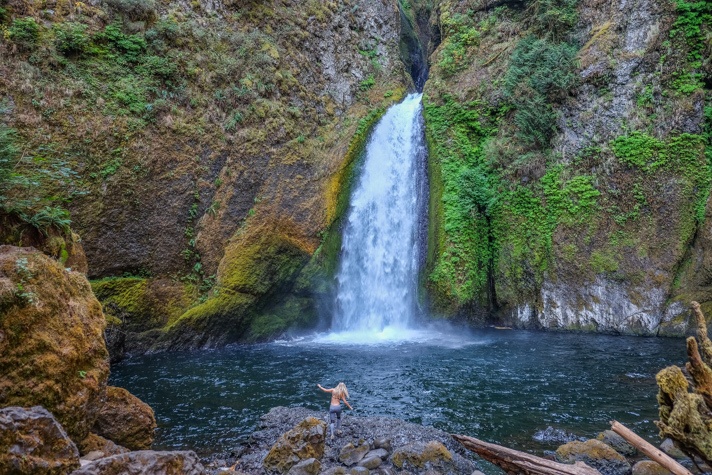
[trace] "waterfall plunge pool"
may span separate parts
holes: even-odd
[[[219,350],[158,354],[135,357],[112,367],[111,384],[126,388],[154,408],[159,426],[154,449],[191,449],[203,454],[232,450],[256,429],[260,416],[275,406],[300,406],[327,411],[328,397],[315,386],[347,382],[355,412],[346,411],[346,416],[390,416],[539,454],[560,444],[535,441],[536,434],[550,426],[590,439],[609,427],[609,421],[616,418],[653,443],[658,441],[655,373],[664,367],[685,362],[685,345],[682,339],[644,338],[583,334],[485,330],[475,332],[457,331],[428,341],[425,330],[406,340],[364,345],[350,344],[325,335],[263,345],[230,347]]]

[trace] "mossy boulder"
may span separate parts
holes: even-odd
[[[452,454],[441,442],[435,441],[431,441],[426,443],[420,442],[412,443],[396,449],[391,457],[391,462],[399,469],[415,473],[423,473],[433,470],[443,474],[452,473],[456,473],[456,468]]]
[[[64,430],[51,413],[39,406],[27,409],[16,407],[7,407],[0,410],[0,474],[65,475],[80,466],[79,453],[76,446],[69,438]]]
[[[318,460],[323,456],[326,430],[326,423],[314,417],[308,417],[299,423],[291,430],[282,435],[273,445],[263,462],[264,469],[270,472],[287,473],[294,466],[302,461],[313,458]]]
[[[131,450],[142,450],[149,449],[153,442],[156,422],[153,410],[146,404],[123,388],[108,386],[106,393],[106,401],[102,408],[94,425],[95,433]]]
[[[631,471],[631,467],[627,460],[610,446],[598,440],[591,439],[583,442],[579,441],[570,442],[559,447],[556,451],[556,460],[563,463],[574,463],[580,461],[598,470],[604,475],[628,475]]]
[[[82,440],[88,435],[104,402],[109,371],[109,362],[103,336],[105,321],[100,304],[92,293],[90,285],[83,274],[65,269],[60,263],[33,249],[0,245],[0,357],[0,406],[29,406],[40,405],[51,411],[73,440]]]

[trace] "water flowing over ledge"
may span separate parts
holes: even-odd
[[[366,148],[364,162],[352,195],[342,242],[342,258],[337,277],[336,311],[331,328],[340,334],[331,336],[332,343],[351,336],[357,341],[390,341],[413,338],[412,326],[418,314],[417,283],[421,257],[421,226],[427,195],[425,167],[426,154],[422,116],[421,94],[411,94],[402,102],[390,108],[375,128]]]

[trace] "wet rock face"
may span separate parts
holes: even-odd
[[[604,475],[629,475],[631,472],[631,466],[625,458],[608,445],[598,440],[588,440],[584,442],[577,441],[568,443],[560,447],[556,451],[556,460],[563,463],[573,463],[581,461],[598,470]]]
[[[38,406],[27,409],[16,407],[7,407],[0,410],[0,473],[11,473],[41,475],[63,475],[80,466],[78,449],[57,421],[47,410]]]
[[[56,261],[33,249],[0,246],[0,375],[0,406],[43,406],[55,416],[73,440],[82,440],[87,436],[104,401],[109,370],[108,354],[104,344],[103,333],[105,322],[101,307],[83,274],[67,270]]]
[[[191,451],[163,452],[156,451],[137,451],[99,459],[85,465],[71,474],[74,475],[202,475],[206,473],[196,454]]]
[[[156,422],[153,410],[145,403],[122,388],[108,386],[106,393],[106,401],[99,413],[93,429],[97,434],[131,450],[142,450],[149,449],[153,441]]]

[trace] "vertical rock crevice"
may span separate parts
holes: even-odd
[[[398,0],[401,27],[400,32],[400,57],[413,82],[413,86],[421,93],[429,74],[429,57],[440,42],[440,33],[437,25],[434,2],[430,0]]]

